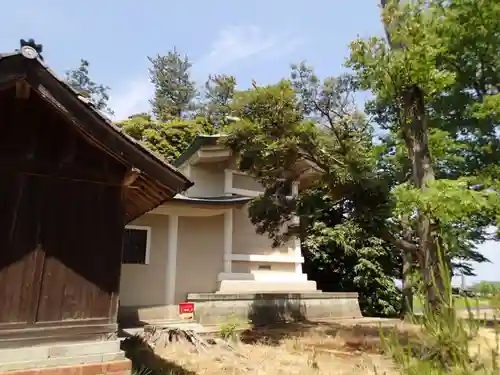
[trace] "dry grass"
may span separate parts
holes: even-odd
[[[173,344],[157,348],[153,354],[148,347],[140,355],[140,361],[153,371],[150,375],[162,374],[173,375],[241,375],[246,374],[257,375],[297,375],[370,374],[374,373],[392,375],[396,373],[392,360],[382,354],[380,335],[381,329],[387,333],[397,331],[402,345],[418,339],[420,328],[397,320],[362,319],[331,322],[321,322],[284,325],[270,329],[263,328],[244,331],[239,342],[234,344],[235,348],[234,352],[215,347],[204,353],[197,353],[192,346],[185,344]],[[493,346],[495,335],[491,329],[482,329],[479,339],[473,345],[482,347],[481,352],[490,352],[485,348]]]
[[[478,354],[487,360],[489,358],[491,358],[492,353],[500,353],[499,343],[500,339],[498,330],[494,329],[486,328],[480,328],[477,336],[470,344],[471,354]]]
[[[271,347],[261,344],[250,345],[241,343],[237,345],[235,353],[229,353],[216,348],[206,353],[196,354],[184,345],[171,345],[159,351],[159,355],[183,368],[182,372],[172,372],[172,374],[234,375],[245,374],[278,375],[343,374],[352,374],[353,372],[370,373],[375,367],[387,370],[391,363],[378,355],[362,354],[354,354],[332,349],[314,351],[302,345],[299,340],[285,340],[282,345]]]
[[[172,344],[156,349],[154,363],[150,360],[147,366],[159,374],[180,375],[236,375],[245,374],[274,375],[351,374],[355,372],[366,374],[373,373],[375,368],[379,374],[395,374],[392,362],[381,354],[380,341],[380,322],[387,329],[392,329],[396,326],[403,334],[415,330],[411,326],[392,321],[346,321],[342,322],[289,324],[271,329],[256,329],[244,331],[239,342],[235,343],[235,351],[232,352],[215,347],[205,353],[196,353],[193,348],[185,344]]]

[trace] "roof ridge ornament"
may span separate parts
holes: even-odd
[[[41,44],[37,44],[34,39],[30,39],[26,41],[25,39],[20,39],[20,44],[21,48],[20,51],[22,55],[26,58],[31,59],[36,59],[38,56],[43,62],[43,58],[41,54],[43,50],[43,45]]]

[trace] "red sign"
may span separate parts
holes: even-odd
[[[186,302],[182,302],[184,303],[179,303],[179,312],[180,314],[187,313],[194,313],[194,303]]]
[[[191,320],[193,319],[194,311],[194,303],[186,302],[184,302],[179,304],[179,314],[181,318],[187,320]]]

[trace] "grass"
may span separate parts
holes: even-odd
[[[295,325],[272,330],[249,331],[244,334],[240,342],[234,345],[237,350],[233,353],[216,349],[203,354],[194,355],[190,349],[182,345],[171,345],[159,350],[158,354],[169,361],[173,361],[186,370],[187,374],[220,375],[238,375],[248,374],[275,375],[352,374],[353,372],[370,373],[375,367],[380,371],[390,372],[392,368],[392,362],[382,356],[374,341],[378,341],[378,329],[370,329],[365,333],[361,327],[349,327],[344,331],[339,326],[326,325],[312,325],[308,327]]]
[[[396,332],[402,345],[416,347],[421,340],[421,327],[393,319],[375,319],[365,318],[332,322],[319,322],[291,323],[271,328],[256,328],[245,331],[234,344],[234,352],[215,347],[206,352],[198,353],[188,344],[177,343],[158,347],[154,350],[144,345],[134,345],[124,348],[138,370],[137,375],[246,375],[345,375],[354,373],[395,375],[399,374],[393,360],[384,353],[381,337]],[[494,347],[496,335],[492,329],[482,328],[478,339],[473,342],[471,348],[487,353],[484,349]]]
[[[362,373],[374,373],[375,368],[379,374],[395,375],[393,362],[384,356],[381,349],[380,328],[392,331],[395,326],[404,337],[411,337],[414,326],[395,320],[384,320],[364,319],[339,322],[293,323],[271,328],[254,329],[245,331],[234,345],[236,351],[232,352],[215,347],[205,353],[196,353],[190,345],[178,343],[156,348],[153,358],[149,358],[146,363],[136,355],[134,363],[138,368],[145,366],[151,370],[150,375],[162,374],[175,375],[238,375],[248,374],[271,375],[324,375]]]
[[[479,298],[468,298],[460,296],[454,296],[454,302],[455,308],[460,309],[467,309],[468,304],[473,311],[477,307],[483,308],[486,307],[490,307],[490,299],[485,297]],[[413,300],[414,310],[418,312],[419,311],[423,310],[423,301],[422,297],[418,296],[414,296]]]

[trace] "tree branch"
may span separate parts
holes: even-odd
[[[407,240],[395,237],[391,232],[384,228],[383,229],[379,231],[379,237],[383,240],[391,244],[399,249],[417,254],[419,249],[417,245],[415,243],[408,241]]]

